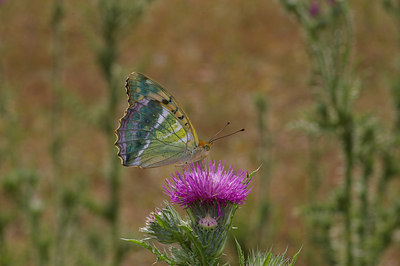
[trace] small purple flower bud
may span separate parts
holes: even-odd
[[[205,217],[200,219],[199,220],[198,222],[199,226],[203,228],[208,230],[216,228],[218,224],[217,220],[214,218],[208,213],[207,213]]]
[[[311,16],[312,17],[316,17],[320,12],[320,7],[318,3],[318,2],[314,1],[310,6],[309,9],[309,13]]]
[[[148,217],[146,219],[146,225],[148,226],[156,221],[155,214],[159,215],[163,214],[157,209],[155,211],[150,213]]]

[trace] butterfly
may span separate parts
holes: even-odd
[[[208,142],[199,140],[196,132],[189,118],[171,94],[158,83],[141,73],[134,72],[129,75],[126,81],[126,89],[128,96],[129,106],[120,120],[120,124],[116,131],[117,136],[117,140],[115,144],[119,150],[118,155],[121,159],[124,166],[135,166],[143,168],[149,168],[162,166],[172,164],[185,164],[198,161],[206,157],[212,146],[212,139]]]

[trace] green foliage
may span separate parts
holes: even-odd
[[[396,217],[397,199],[389,194],[384,201],[380,198],[387,193],[388,180],[398,175],[398,171],[394,170],[392,162],[398,160],[396,136],[383,130],[384,126],[377,118],[371,115],[359,115],[355,109],[355,102],[358,98],[361,88],[351,62],[352,35],[351,10],[348,1],[331,1],[330,6],[317,1],[313,2],[287,1],[282,0],[283,6],[296,17],[305,34],[308,51],[312,62],[311,79],[316,106],[313,113],[305,121],[299,122],[295,125],[305,130],[313,140],[323,135],[334,136],[340,144],[344,168],[342,185],[334,189],[329,200],[323,203],[314,200],[302,211],[309,226],[311,241],[318,247],[323,247],[322,255],[328,265],[376,265],[384,250],[392,242],[389,236],[400,226],[395,219],[387,220],[388,215]],[[393,128],[397,128],[398,120],[398,89],[392,89],[396,117]],[[332,231],[340,229],[340,233],[336,236],[332,235]],[[385,1],[386,5],[392,5],[391,1]]]
[[[46,265],[49,261],[49,256],[51,240],[49,235],[45,230],[43,222],[44,206],[42,201],[38,196],[38,191],[39,175],[35,170],[22,168],[8,173],[2,180],[1,184],[0,191],[10,198],[15,204],[14,208],[21,209],[29,229],[29,235],[35,262],[38,265]],[[1,231],[3,231],[6,226],[10,226],[11,218],[14,214],[12,210],[4,209],[2,212],[3,218]],[[6,246],[3,246],[0,250],[5,251]],[[13,261],[11,257],[9,261]]]
[[[116,84],[115,68],[117,64],[119,43],[117,39],[122,33],[122,29],[132,28],[151,1],[108,1],[98,1],[96,7],[102,23],[97,23],[100,34],[99,49],[95,51],[110,92],[106,99],[109,100],[107,108],[99,107],[88,108],[79,97],[65,87],[64,80],[65,68],[65,49],[71,41],[65,33],[67,20],[72,17],[66,1],[55,0],[51,3],[50,16],[46,21],[51,32],[49,41],[51,45],[49,76],[49,84],[51,91],[49,108],[41,116],[48,119],[43,128],[48,130],[43,134],[48,147],[47,153],[50,159],[48,169],[39,173],[38,158],[32,158],[26,167],[21,155],[30,149],[30,134],[35,134],[25,128],[25,114],[21,114],[17,102],[20,96],[9,86],[4,74],[3,61],[0,59],[0,131],[7,136],[7,141],[0,141],[0,167],[1,183],[0,190],[4,207],[0,211],[0,265],[26,264],[27,260],[36,265],[98,265],[99,261],[109,260],[107,253],[113,253],[111,265],[120,264],[121,259],[127,248],[121,245],[110,245],[106,243],[118,243],[119,177],[119,162],[115,156],[114,137],[114,122],[118,119],[115,109],[118,103],[118,95],[123,95],[123,91]],[[68,149],[75,128],[67,128],[66,121],[71,118],[70,114],[75,114],[78,120],[85,118],[103,130],[104,134],[109,140],[109,156],[106,160],[113,166],[107,175],[110,181],[110,200],[106,204],[93,202],[86,189],[87,176],[84,176],[84,171],[73,169],[68,164],[70,157]],[[99,214],[110,223],[111,240],[106,237],[94,240],[90,233],[83,234],[81,217],[85,211],[82,207],[94,206],[98,206]],[[17,218],[28,232],[24,232],[30,240],[29,244],[18,240],[10,240],[6,232],[15,230],[16,224],[12,222]],[[3,41],[0,46],[0,53],[3,53]],[[13,250],[14,245],[18,247],[19,253]],[[40,200],[44,194],[47,202]],[[46,162],[46,155],[40,154]],[[1,13],[4,3],[0,3]],[[34,152],[30,157],[36,157]],[[46,145],[42,145],[45,152]],[[92,254],[86,250],[93,250]]]
[[[238,241],[236,239],[236,245],[239,256],[239,265],[243,266],[248,265],[248,266],[253,265],[277,266],[291,266],[295,265],[295,263],[301,251],[300,250],[295,254],[293,258],[286,258],[286,251],[280,255],[276,255],[270,250],[265,252],[255,251],[251,251],[246,260],[242,250],[242,249]]]
[[[117,113],[117,107],[121,93],[118,80],[119,76],[115,71],[117,67],[117,61],[119,57],[119,39],[121,39],[122,31],[128,27],[132,28],[151,1],[127,1],[111,0],[113,1],[98,0],[96,2],[98,14],[99,27],[97,28],[100,38],[95,45],[95,53],[98,65],[106,82],[108,94],[107,97],[108,101],[104,110],[95,121],[100,122],[101,128],[108,141],[108,156],[107,160],[109,165],[106,177],[108,181],[109,195],[109,199],[105,206],[96,208],[110,224],[111,228],[112,250],[112,265],[119,265],[124,254],[124,250],[118,241],[119,233],[120,186],[120,166],[118,158],[115,155],[115,146],[114,148],[115,136],[114,132]],[[95,203],[89,203],[90,206],[99,206]]]
[[[182,218],[171,205],[167,203],[165,207],[150,214],[145,227],[140,230],[151,237],[143,240],[127,240],[137,244],[147,249],[157,256],[157,260],[162,260],[166,262],[170,265],[217,265],[225,244],[232,222],[233,216],[237,207],[233,206],[232,210],[225,212],[225,216],[218,223],[216,228],[205,230],[198,225],[198,215],[193,214],[188,209],[189,219]],[[150,240],[156,240],[161,243],[168,244],[178,244],[180,248],[173,246],[169,246],[169,254],[163,254],[156,248],[146,242]],[[192,207],[190,209],[203,208],[199,206],[197,207]]]
[[[174,265],[174,263],[173,261],[169,259],[168,255],[164,252],[165,253],[162,253],[155,247],[147,243],[146,241],[142,240],[130,239],[126,239],[122,238],[122,240],[132,242],[148,250],[154,254],[155,256],[156,254],[157,261],[164,261],[170,265]]]
[[[267,96],[261,93],[258,93],[253,96],[253,103],[257,113],[256,125],[258,130],[257,149],[255,149],[257,159],[260,166],[256,171],[259,171],[259,187],[263,189],[256,205],[257,209],[256,218],[254,224],[246,220],[246,226],[242,227],[240,231],[235,232],[235,237],[241,241],[245,245],[263,245],[270,240],[273,231],[272,224],[270,223],[272,216],[272,203],[270,197],[271,167],[272,165],[272,142],[273,142],[269,126],[269,102]],[[233,238],[231,240],[233,246]]]

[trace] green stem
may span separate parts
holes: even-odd
[[[203,251],[203,248],[201,244],[195,236],[193,236],[192,231],[191,229],[186,226],[181,226],[183,229],[187,234],[197,251],[198,256],[199,255],[201,262],[203,266],[207,266],[208,265],[206,257]]]
[[[265,239],[265,233],[266,225],[268,221],[270,213],[270,199],[269,195],[271,159],[269,155],[271,150],[270,146],[271,140],[270,133],[268,126],[268,121],[266,121],[268,116],[268,102],[262,94],[256,96],[255,100],[255,104],[258,112],[258,127],[260,144],[259,151],[260,156],[261,160],[262,170],[262,177],[260,186],[266,192],[260,200],[259,205],[257,225],[254,228],[252,234],[256,236],[256,243],[261,243],[262,240]]]
[[[117,89],[115,87],[112,82],[113,78],[107,78],[109,97],[108,107],[104,130],[104,134],[107,135],[109,146],[109,153],[108,153],[110,165],[110,171],[108,176],[109,188],[109,201],[108,205],[107,218],[111,225],[111,233],[113,245],[113,256],[112,265],[119,265],[122,258],[119,237],[119,217],[120,201],[119,197],[120,193],[120,166],[118,158],[115,155],[115,148],[113,144],[115,141],[115,136],[112,124],[113,125],[115,121],[117,101],[116,94]],[[113,66],[116,62],[112,62]]]
[[[320,186],[321,179],[319,169],[316,165],[320,165],[319,161],[320,157],[320,152],[318,148],[318,145],[315,145],[316,139],[310,136],[309,137],[307,142],[308,144],[309,155],[308,164],[308,172],[310,176],[311,181],[308,189],[309,193],[308,194],[310,197],[310,202],[315,202],[317,198],[317,194],[319,190]]]
[[[347,124],[344,129],[344,133],[342,137],[343,143],[343,148],[345,159],[345,175],[344,198],[344,221],[345,229],[344,227],[345,239],[345,265],[353,266],[352,243],[352,200],[351,198],[352,184],[353,156],[353,144],[352,125]]]
[[[367,254],[367,236],[369,235],[369,231],[370,226],[369,221],[369,209],[368,186],[370,178],[372,172],[372,163],[373,162],[369,161],[364,162],[363,173],[361,181],[360,196],[359,194],[360,200],[360,222],[359,227],[360,225],[359,232],[359,248],[363,253],[360,257],[360,265],[365,266],[363,265],[368,265],[369,258],[369,254]]]
[[[117,116],[116,109],[118,101],[118,86],[115,85],[115,77],[114,70],[117,63],[118,55],[118,51],[116,42],[117,32],[121,26],[119,23],[122,15],[121,4],[117,1],[108,2],[106,1],[100,1],[99,6],[102,22],[102,35],[103,47],[98,51],[97,58],[105,80],[107,84],[108,97],[108,101],[106,113],[104,117],[104,123],[103,132],[107,139],[109,150],[108,154],[109,170],[107,178],[109,191],[109,198],[106,213],[106,218],[110,224],[111,228],[112,248],[112,265],[119,265],[123,255],[119,239],[119,216],[120,202],[119,198],[120,192],[120,171],[119,162],[115,155],[115,149],[114,145],[115,139],[114,129],[115,117]]]
[[[119,217],[120,201],[119,197],[120,193],[120,164],[118,159],[115,155],[115,148],[114,144],[115,140],[115,135],[113,126],[115,122],[117,102],[118,102],[117,93],[117,89],[113,81],[113,73],[108,73],[106,77],[109,95],[108,100],[108,107],[105,131],[104,133],[108,135],[109,151],[110,172],[108,176],[110,193],[109,206],[109,217],[112,228],[112,237],[114,245],[113,252],[113,265],[119,265],[122,258],[121,248],[119,238]],[[111,63],[110,72],[116,64],[116,57]],[[108,49],[115,49],[115,47],[111,45]]]
[[[396,120],[394,124],[394,128],[395,132],[400,132],[400,78],[396,77],[392,86],[392,92],[394,103],[395,110]],[[400,11],[399,9],[396,13],[397,31],[398,29],[397,40],[398,38],[397,44],[400,51]],[[400,60],[399,55],[397,55],[398,59],[399,62]],[[399,65],[396,67],[399,68]]]
[[[61,85],[62,50],[62,25],[64,14],[63,4],[62,0],[54,0],[53,7],[53,11],[51,25],[53,36],[53,60],[52,75],[53,101],[51,121],[52,138],[51,141],[51,151],[53,168],[54,182],[63,182],[57,186],[56,195],[57,207],[56,237],[54,264],[61,266],[64,262],[64,243],[68,225],[68,210],[66,210],[63,199],[66,185],[63,178],[63,168],[62,164],[63,160],[62,156],[63,144],[62,122],[63,100],[63,91]]]
[[[112,166],[111,175],[109,180],[110,194],[109,209],[110,213],[109,218],[112,228],[113,253],[113,265],[119,265],[122,258],[121,249],[119,238],[119,207],[120,203],[119,199],[120,189],[119,165],[117,158],[111,158],[112,162]]]

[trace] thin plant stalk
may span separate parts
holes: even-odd
[[[317,244],[323,239],[330,243],[324,243],[324,259],[332,265],[376,265],[385,249],[392,243],[392,235],[400,226],[398,215],[400,204],[396,196],[390,194],[388,187],[390,180],[400,175],[400,169],[397,165],[399,158],[399,140],[398,135],[400,111],[400,83],[398,79],[394,80],[392,91],[395,114],[392,129],[387,131],[372,115],[358,116],[354,107],[354,103],[360,93],[356,75],[352,71],[350,56],[352,54],[353,38],[349,1],[331,1],[327,2],[317,1],[292,1],[280,0],[288,11],[293,12],[305,32],[312,65],[312,72],[315,77],[315,98],[318,109],[308,121],[303,123],[303,128],[310,132],[316,131],[320,134],[327,133],[336,137],[339,142],[344,165],[343,177],[345,182],[332,193],[333,199],[329,204],[311,203],[306,213],[311,224],[320,226],[315,231],[321,234],[316,240]],[[400,31],[400,3],[390,0],[382,0],[390,13],[394,14]],[[334,237],[330,234],[333,228],[340,228],[341,233]],[[333,252],[335,256],[327,256]],[[330,251],[330,247],[337,247]]]
[[[119,198],[120,192],[120,167],[119,162],[115,154],[115,149],[114,145],[115,139],[115,135],[114,131],[117,114],[116,110],[118,102],[119,88],[116,84],[116,80],[115,69],[117,64],[118,56],[117,37],[121,26],[120,23],[123,10],[121,4],[117,1],[98,1],[98,7],[100,12],[101,24],[101,39],[102,45],[97,52],[98,63],[107,85],[107,106],[104,117],[104,123],[103,132],[106,137],[108,145],[108,157],[109,167],[107,177],[109,192],[109,197],[104,214],[111,226],[111,238],[112,246],[111,251],[112,255],[111,260],[111,265],[119,265],[122,258],[120,241],[119,240],[119,219],[120,202]]]
[[[281,2],[287,10],[294,13],[306,35],[308,49],[312,64],[312,72],[317,82],[314,96],[318,107],[318,128],[334,133],[341,144],[341,153],[343,154],[344,168],[343,176],[344,180],[340,195],[337,199],[338,211],[342,214],[343,222],[343,241],[340,246],[344,247],[344,256],[342,260],[344,265],[354,265],[353,242],[355,233],[353,229],[353,213],[354,209],[353,200],[355,160],[355,132],[353,103],[356,93],[355,79],[351,70],[350,59],[353,37],[349,6],[347,1],[334,1],[326,6],[327,11],[323,14],[319,2],[293,2],[282,0]],[[312,5],[317,5],[315,10],[311,10]]]
[[[119,99],[123,94],[121,92],[122,84],[116,71],[118,65],[119,51],[119,45],[121,38],[122,29],[128,25],[131,29],[133,24],[137,23],[138,18],[142,15],[145,8],[151,1],[133,3],[128,1],[124,1],[112,0],[114,1],[99,0],[97,5],[100,15],[100,21],[101,25],[100,30],[101,44],[96,51],[97,61],[107,86],[107,100],[106,109],[102,120],[103,124],[103,133],[106,137],[108,145],[108,167],[107,176],[109,192],[109,198],[105,208],[104,214],[111,226],[112,250],[111,265],[119,265],[122,259],[123,253],[122,245],[119,238],[120,186],[121,167],[119,159],[115,156],[116,150],[114,144],[116,136],[114,131],[117,125],[117,119],[118,115],[117,110]]]
[[[270,215],[270,203],[269,194],[270,182],[271,162],[271,158],[270,154],[271,150],[271,133],[269,130],[267,120],[268,114],[268,102],[262,94],[256,96],[255,101],[255,105],[257,109],[258,118],[257,121],[259,136],[260,146],[259,150],[261,166],[261,181],[260,186],[265,192],[260,194],[263,195],[261,199],[258,216],[256,227],[254,229],[253,236],[255,233],[257,243],[260,243],[262,239],[265,239],[265,235],[264,231]]]
[[[348,4],[343,4],[344,24],[341,28],[344,33],[342,39],[338,36],[335,40],[338,43],[331,45],[331,53],[327,52],[322,45],[318,45],[318,40],[314,45],[312,44],[313,49],[312,53],[315,57],[324,85],[328,91],[329,96],[328,101],[336,114],[338,131],[343,133],[338,135],[342,145],[342,149],[345,166],[344,171],[344,192],[343,197],[344,231],[345,253],[345,265],[353,265],[353,242],[352,208],[353,210],[352,198],[354,162],[354,129],[351,102],[347,86],[352,86],[346,83],[350,81],[341,77],[349,67],[349,58],[352,41],[352,30]]]
[[[59,266],[64,264],[65,259],[64,250],[65,239],[69,224],[69,211],[64,203],[64,197],[66,193],[66,185],[64,181],[63,164],[64,159],[63,158],[64,139],[63,132],[63,92],[61,80],[62,68],[62,63],[63,43],[62,41],[63,33],[62,29],[63,25],[65,8],[63,0],[53,0],[53,6],[51,23],[52,35],[52,40],[53,48],[52,52],[53,62],[51,75],[51,79],[53,91],[53,102],[51,116],[51,123],[50,127],[52,132],[51,137],[51,149],[54,183],[52,184],[61,183],[56,186],[56,193],[57,211],[54,254],[54,264]]]

